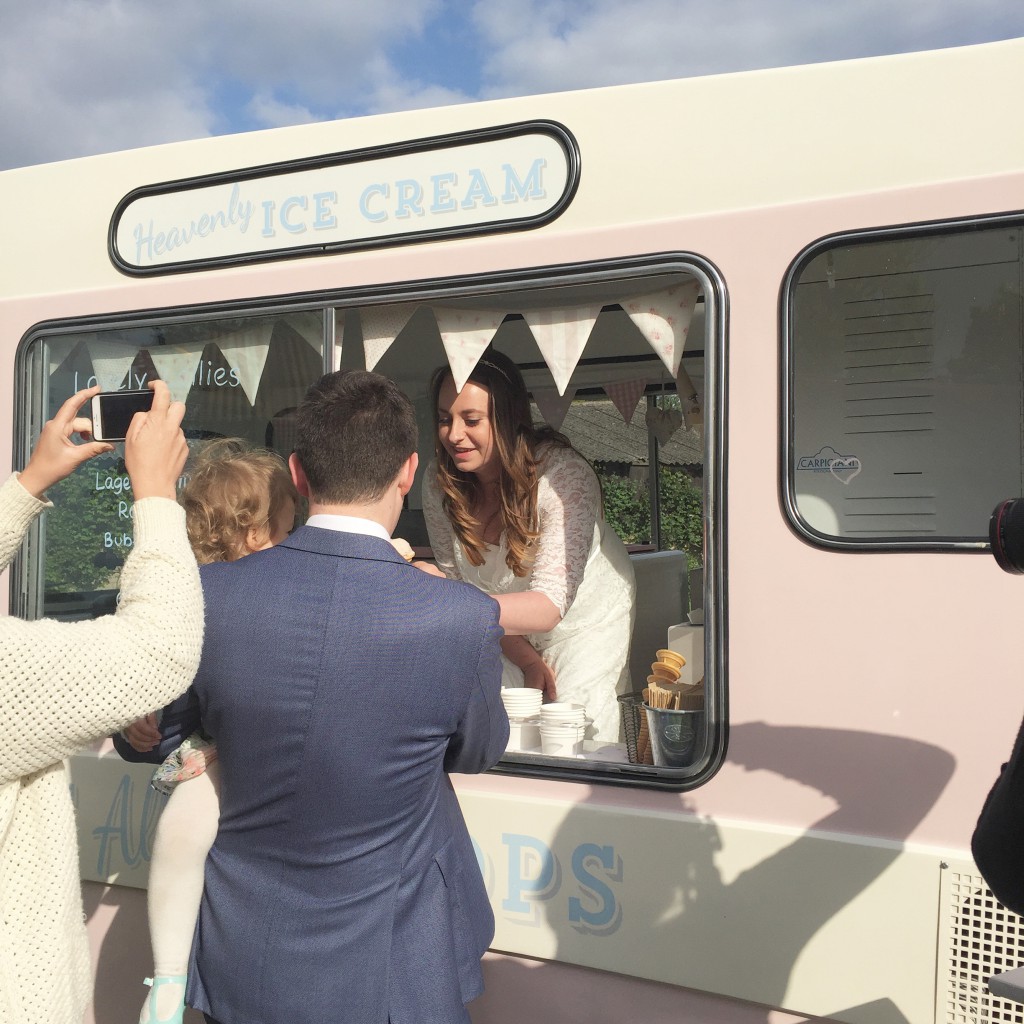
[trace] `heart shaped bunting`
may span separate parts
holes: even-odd
[[[681,411],[676,409],[662,409],[652,405],[646,412],[645,421],[648,428],[661,445],[665,445],[682,425],[683,419]]]

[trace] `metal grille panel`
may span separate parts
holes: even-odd
[[[940,904],[938,981],[935,1024],[1024,1024],[1024,1004],[995,997],[988,990],[987,981],[993,975],[1024,965],[1024,919],[1010,912],[997,901],[974,866],[968,864],[961,867],[946,864],[942,874],[942,898]]]

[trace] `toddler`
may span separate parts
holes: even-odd
[[[219,818],[219,778],[215,746],[202,734],[193,734],[154,772],[153,787],[170,795],[157,826],[149,877],[148,913],[155,974],[146,982],[152,986],[140,1014],[140,1024],[181,1024],[187,967],[203,886],[205,858],[216,836]],[[275,453],[231,438],[207,443],[197,457],[181,498],[190,542],[199,564],[234,560],[275,545],[288,536],[294,524],[298,496],[285,462]],[[135,728],[142,722],[155,726],[155,715],[126,729],[125,737],[137,749],[147,749],[146,743],[137,746]]]

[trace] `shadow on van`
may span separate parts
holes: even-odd
[[[936,802],[951,777],[955,762],[948,752],[917,740],[848,730],[749,723],[731,728],[729,761],[747,771],[767,771],[816,789],[834,808],[801,833],[770,826],[770,808],[765,809],[763,833],[755,822],[748,824],[763,853],[752,863],[748,851],[729,859],[726,876],[720,868],[723,833],[714,819],[698,816],[692,796],[682,793],[672,811],[683,812],[673,848],[650,847],[622,865],[622,922],[630,937],[629,962],[611,963],[601,934],[582,934],[541,900],[538,905],[557,941],[556,963],[531,966],[526,960],[496,957],[486,965],[490,991],[470,1007],[474,1024],[499,1024],[527,1018],[541,1024],[574,1021],[619,1023],[626,1014],[647,1024],[675,1021],[699,1008],[701,1022],[720,1020],[735,1024],[785,1020],[774,1008],[786,1005],[794,969],[810,939],[901,857],[903,843]],[[872,992],[866,983],[858,1001],[828,1006],[828,1019],[907,1024],[907,1016],[887,992]],[[600,818],[587,809],[607,796],[596,792],[570,810],[552,841],[553,854],[563,862],[583,834],[601,844]],[[868,947],[848,949],[836,967],[836,982],[850,976],[850,963],[858,963],[867,983],[879,956]],[[671,878],[667,891],[650,892],[644,875],[653,864],[661,864],[660,879]],[[907,950],[907,966],[930,963],[930,949]],[[585,961],[631,977],[566,966]],[[874,920],[875,935],[899,925],[897,919]],[[828,977],[822,977],[821,991],[833,993]],[[655,977],[672,984],[638,980]]]

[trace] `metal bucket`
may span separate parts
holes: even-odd
[[[654,764],[661,767],[679,768],[691,766],[703,751],[705,732],[705,710],[677,710],[652,708],[644,704],[647,719]]]

